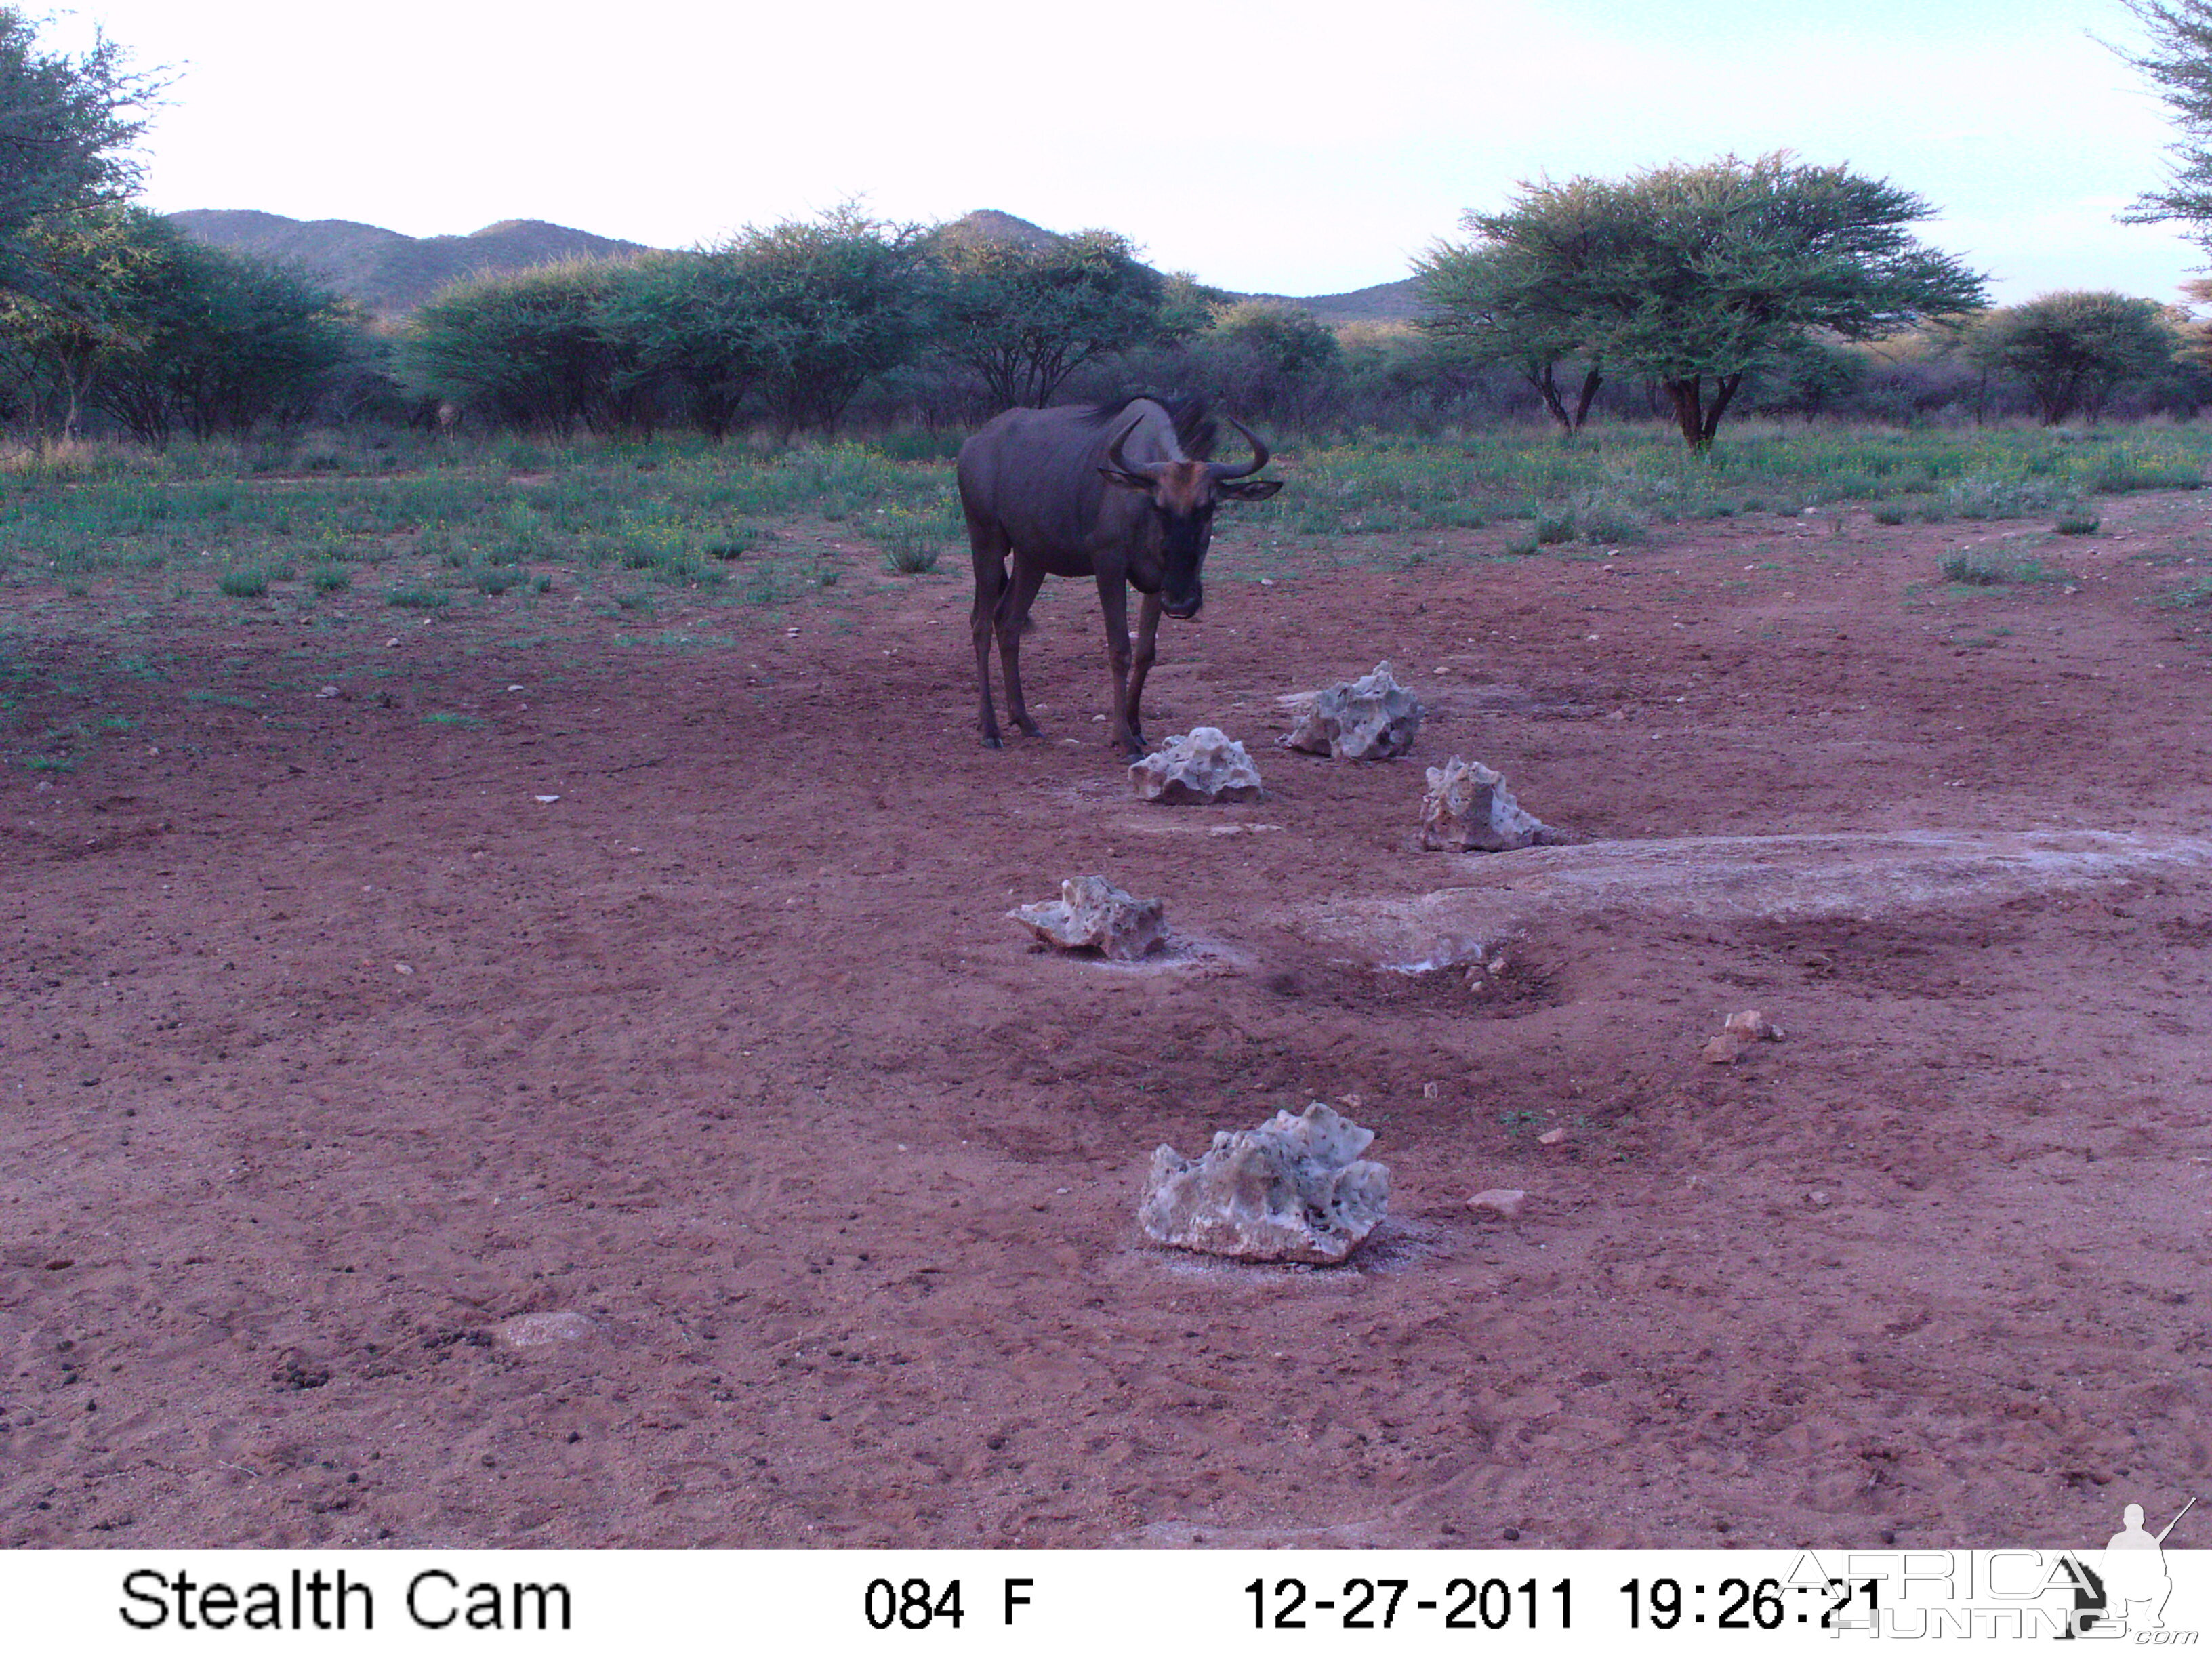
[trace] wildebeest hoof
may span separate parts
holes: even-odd
[[[982,745],[988,749],[995,750],[1002,749],[1004,745],[1001,738],[995,734],[987,734],[981,738]]]
[[[1019,730],[1028,737],[1040,738],[1044,735],[1036,721],[1025,719],[1017,722]]]

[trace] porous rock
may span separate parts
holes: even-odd
[[[1200,1252],[1254,1261],[1330,1264],[1342,1261],[1385,1216],[1389,1194],[1388,1166],[1360,1158],[1375,1133],[1316,1101],[1299,1117],[1283,1111],[1254,1130],[1216,1133],[1211,1148],[1198,1159],[1186,1158],[1168,1145],[1156,1150],[1138,1219],[1153,1240]]]
[[[509,1346],[520,1350],[588,1342],[597,1334],[598,1326],[586,1316],[570,1310],[528,1312],[508,1319],[495,1328],[496,1336]]]
[[[1129,766],[1131,787],[1139,799],[1169,804],[1255,801],[1264,794],[1260,772],[1244,746],[1217,728],[1202,726],[1169,738],[1160,748]]]
[[[1784,1032],[1758,1009],[1729,1014],[1724,1023],[1724,1032],[1749,1040],[1778,1041],[1784,1037]]]
[[[1428,787],[1421,812],[1423,847],[1433,850],[1470,851],[1516,850],[1556,839],[1549,827],[1519,806],[1499,773],[1479,762],[1468,762],[1455,755],[1443,766],[1426,769]]]
[[[1781,1041],[1784,1032],[1760,1011],[1750,1010],[1728,1015],[1723,1031],[1708,1041],[1699,1053],[1701,1058],[1710,1064],[1731,1064],[1759,1041]]]
[[[1286,747],[1340,759],[1388,759],[1409,750],[1423,718],[1423,708],[1409,690],[1395,683],[1387,660],[1364,677],[1321,690],[1302,707],[1293,730],[1280,741]]]
[[[1470,1209],[1491,1212],[1507,1220],[1516,1219],[1524,1207],[1527,1195],[1522,1189],[1486,1189],[1472,1195],[1466,1202]]]
[[[1047,943],[1068,950],[1097,949],[1113,961],[1136,961],[1159,945],[1166,936],[1162,900],[1139,900],[1097,874],[1065,879],[1060,900],[1021,906],[1007,915]]]

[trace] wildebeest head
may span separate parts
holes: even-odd
[[[1144,493],[1149,503],[1151,524],[1162,573],[1156,586],[1167,614],[1182,620],[1196,616],[1203,603],[1200,569],[1210,544],[1214,511],[1222,499],[1264,501],[1279,491],[1281,482],[1253,478],[1267,463],[1271,453],[1263,441],[1232,417],[1225,417],[1252,446],[1255,458],[1244,466],[1188,459],[1134,463],[1123,457],[1122,446],[1139,422],[1132,422],[1112,441],[1101,473],[1112,485]],[[1132,578],[1142,590],[1147,588],[1133,570]]]

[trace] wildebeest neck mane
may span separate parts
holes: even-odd
[[[1138,392],[1110,403],[1095,404],[1084,412],[1085,422],[1099,427],[1111,424],[1133,404],[1141,400],[1155,402],[1169,412],[1185,458],[1194,460],[1211,459],[1218,435],[1218,423],[1208,412],[1204,398],[1194,396],[1170,397],[1151,392]]]

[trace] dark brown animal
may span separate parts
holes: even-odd
[[[1253,446],[1254,459],[1241,468],[1209,460],[1215,425],[1196,401],[1133,398],[1109,406],[1010,410],[987,424],[962,446],[957,483],[974,557],[975,593],[971,615],[983,743],[1002,746],[990,687],[989,650],[996,635],[1011,720],[1026,735],[1042,735],[1025,708],[1018,664],[1020,636],[1045,575],[1093,578],[1098,587],[1114,691],[1114,740],[1128,754],[1145,753],[1139,704],[1162,612],[1182,620],[1196,617],[1203,603],[1201,569],[1220,501],[1268,499],[1282,484],[1252,478],[1270,459],[1267,447],[1240,422],[1230,422]],[[1127,589],[1144,594],[1133,655],[1127,629]]]

